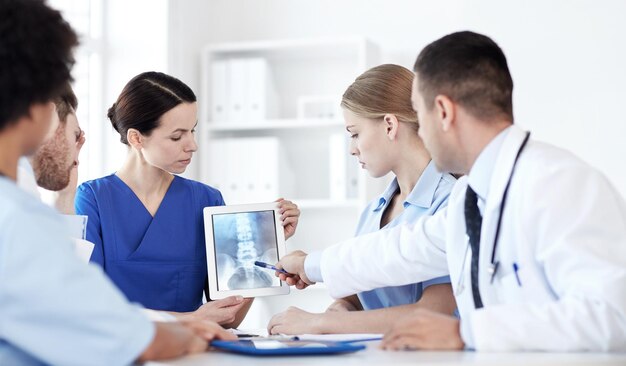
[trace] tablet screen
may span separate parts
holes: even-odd
[[[213,236],[215,248],[216,272],[218,291],[264,288],[281,286],[280,280],[275,276],[273,271],[255,266],[253,262],[258,261],[275,264],[278,260],[278,246],[274,210],[262,210],[260,211],[216,214],[212,215]]]

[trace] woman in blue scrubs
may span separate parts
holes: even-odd
[[[197,103],[193,91],[178,79],[162,73],[146,72],[135,77],[126,85],[118,99],[108,111],[108,116],[122,143],[128,146],[127,158],[122,167],[114,174],[83,183],[78,189],[75,204],[77,213],[88,216],[87,239],[96,244],[90,261],[99,264],[130,301],[141,303],[146,308],[174,312],[180,316],[200,317],[216,321],[225,326],[238,326],[251,304],[251,300],[234,297],[202,304],[202,295],[207,283],[207,271],[203,217],[203,207],[225,205],[220,192],[210,186],[175,175],[185,172],[197,148],[194,133],[197,122]],[[286,239],[295,233],[299,214],[297,205],[282,199],[280,203]]]
[[[357,78],[344,93],[341,105],[343,109],[346,127],[351,139],[350,153],[357,158],[361,167],[377,178],[391,172],[396,176],[384,192],[363,210],[356,232],[356,236],[403,224],[416,222],[422,215],[431,215],[446,206],[448,197],[456,179],[452,175],[438,172],[417,132],[419,125],[411,103],[413,73],[404,67],[386,64],[372,68]],[[385,333],[396,318],[409,314],[417,308],[424,308],[452,315],[456,307],[448,276],[403,286],[380,288],[335,301],[323,314],[313,314],[297,308],[291,308],[273,317],[268,326],[270,333],[300,334],[305,333]]]

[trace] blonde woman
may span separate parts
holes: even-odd
[[[361,167],[377,178],[393,172],[395,178],[381,195],[370,203],[363,211],[356,231],[357,236],[409,222],[414,222],[424,215],[431,215],[446,206],[448,197],[455,180],[451,175],[438,172],[417,132],[419,125],[411,103],[412,71],[397,65],[385,64],[370,69],[357,78],[344,93],[341,104],[343,109],[346,128],[351,140],[350,154],[357,158]],[[293,307],[273,317],[268,326],[269,333],[293,334],[316,333],[385,333],[393,321],[417,308],[424,308],[452,315],[456,307],[448,276],[403,286],[381,288],[337,300],[331,304],[325,313],[315,314]]]

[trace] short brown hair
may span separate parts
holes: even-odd
[[[385,114],[394,114],[400,122],[414,123],[417,129],[418,123],[416,114],[412,107],[411,100],[411,89],[414,76],[411,71],[401,66],[392,64],[383,64],[370,69],[361,74],[345,91],[340,105],[361,117],[373,119],[382,119]]]
[[[419,87],[427,106],[431,109],[436,95],[445,95],[464,107],[474,116],[483,119],[491,119],[497,117],[504,117],[513,121],[513,111],[512,102],[513,82],[508,67],[506,57],[498,45],[488,37],[474,32],[465,31],[450,34],[430,44],[421,51],[414,65],[414,70],[419,78]]]
[[[57,113],[61,124],[65,124],[68,114],[74,114],[77,108],[78,104],[77,98],[70,84],[66,83],[63,87],[60,94],[54,101],[56,108]]]

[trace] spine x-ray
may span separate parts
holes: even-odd
[[[271,271],[255,266],[254,261],[260,261],[273,264],[278,261],[277,241],[273,211],[258,211],[252,212],[213,215],[213,232],[215,245],[217,266],[217,282],[219,291],[228,290],[263,288],[281,285],[279,280]]]

